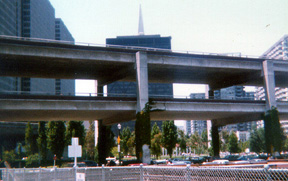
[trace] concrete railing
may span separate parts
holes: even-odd
[[[103,44],[92,43],[80,42],[67,41],[59,40],[48,39],[38,38],[20,37],[14,36],[0,35],[0,38],[29,41],[38,42],[56,43],[63,44],[70,44],[82,46],[102,47],[112,48],[123,49],[151,51],[162,52],[166,52],[181,53],[185,54],[204,55],[222,56],[233,57],[252,58],[259,58],[259,56],[251,55],[243,55],[239,52],[225,53],[221,53],[201,52],[195,51],[177,50],[165,49],[148,47],[130,46],[117,45]]]

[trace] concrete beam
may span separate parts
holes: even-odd
[[[273,66],[273,62],[269,60],[265,60],[264,62],[263,60],[263,65],[264,83],[264,87],[266,95],[266,109],[270,110],[272,106],[276,107],[277,105],[276,106],[275,88],[275,76]]]
[[[137,52],[136,55],[136,70],[137,88],[137,110],[135,111],[139,112],[143,110],[145,106],[145,105],[148,101],[148,69],[147,60],[147,56],[146,52]]]
[[[219,134],[218,127],[215,123],[216,120],[212,120],[212,143],[214,154],[213,156],[218,157],[220,157],[220,145]]]

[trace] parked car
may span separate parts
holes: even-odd
[[[233,161],[237,161],[237,159],[241,156],[237,155],[228,155],[223,158],[226,160]]]
[[[211,162],[204,162],[203,165],[225,165],[229,164],[229,160],[225,160],[221,159],[223,160],[214,160]]]
[[[181,160],[183,161],[173,161],[168,163],[168,165],[173,166],[177,166],[184,165],[182,166],[187,165],[192,163],[189,161],[185,161]]]
[[[167,164],[167,160],[163,159],[164,160],[152,160],[152,163],[158,165],[166,165]]]
[[[87,167],[85,163],[83,162],[78,162],[77,165],[77,167]],[[71,162],[72,163],[67,163],[67,167],[74,167],[74,161],[73,163]]]
[[[245,160],[258,159],[258,155],[242,155],[244,156],[240,156],[237,160]]]
[[[207,160],[203,157],[190,157],[185,159],[188,161],[191,161],[191,163],[196,164],[200,164],[204,162],[205,161]]]
[[[99,165],[94,161],[88,160],[87,160],[82,161],[85,163],[87,167],[94,167]]]
[[[253,159],[248,161],[252,164],[266,164],[267,162],[267,160],[261,159]]]

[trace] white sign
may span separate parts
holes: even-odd
[[[71,140],[72,145],[69,145],[68,148],[68,157],[81,157],[82,155],[82,146],[80,145],[79,144],[78,138],[74,137]]]
[[[77,157],[81,157],[82,155],[82,146],[80,145],[79,144],[78,138],[74,137],[72,137],[71,141],[72,145],[69,145],[68,148],[68,157],[74,157],[74,167],[78,166],[77,165]]]
[[[76,181],[85,181],[85,173],[76,173]]]

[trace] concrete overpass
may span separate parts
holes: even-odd
[[[0,113],[2,121],[17,121],[62,120],[87,120],[100,119],[104,121],[103,123],[107,125],[136,119],[136,107],[137,103],[136,98],[114,97],[97,97],[63,96],[46,96],[24,95],[0,95]],[[209,120],[216,119],[217,126],[222,126],[228,124],[233,124],[248,121],[260,120],[266,109],[265,101],[237,100],[182,99],[175,99],[153,98],[153,109],[159,109],[163,111],[151,112],[151,120],[175,120],[179,119],[184,120],[189,120],[192,118],[198,120]],[[279,102],[277,103],[281,119],[288,119],[288,102]]]
[[[189,83],[208,84],[211,90],[223,88],[235,85],[243,85],[264,86],[268,93],[266,107],[277,106],[281,109],[282,103],[276,103],[274,90],[275,86],[288,87],[288,62],[282,61],[253,58],[234,57],[213,55],[197,55],[150,49],[136,48],[132,49],[107,47],[98,47],[84,46],[55,42],[43,42],[0,38],[0,61],[1,67],[0,76],[38,77],[42,78],[97,79],[100,86],[116,81],[138,81],[138,95],[137,100],[123,102],[115,100],[111,102],[104,100],[96,102],[80,100],[53,100],[1,100],[1,116],[8,118],[14,114],[24,118],[41,117],[41,114],[46,114],[45,120],[68,118],[70,113],[75,118],[91,118],[95,119],[100,118],[105,120],[108,125],[122,120],[116,120],[121,117],[125,120],[135,119],[135,111],[143,108],[148,99],[148,82],[173,83]],[[156,120],[175,119],[221,119],[223,123],[214,123],[220,125],[233,120],[250,121],[260,119],[259,115],[265,111],[265,103],[257,103],[241,104],[237,102],[226,104],[218,102],[185,103],[174,100],[169,102],[156,102],[156,107],[167,111],[152,113],[151,118]],[[286,107],[284,102],[283,118],[286,114]],[[88,114],[88,112],[96,112]]]
[[[84,46],[54,42],[39,42],[9,39],[0,37],[0,61],[1,67],[0,76],[34,77],[43,78],[84,79],[91,79],[98,80],[101,86],[116,81],[136,81],[136,70],[135,68],[136,54],[140,49],[129,49],[122,48],[100,47]],[[168,51],[153,51],[153,49],[141,49],[147,54],[148,76],[148,82],[171,83],[183,83],[208,84],[213,90],[236,85],[241,85],[264,86],[263,82],[263,67],[262,63],[265,59],[236,57],[213,55],[202,55],[179,53]],[[288,62],[273,60],[273,70],[275,73],[275,86],[284,87],[288,85],[287,72],[288,74]]]

